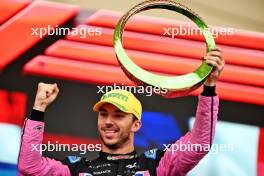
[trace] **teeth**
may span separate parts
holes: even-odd
[[[109,132],[113,133],[116,131],[113,131],[107,130],[104,132],[108,132],[111,133]]]

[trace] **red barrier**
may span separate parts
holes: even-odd
[[[172,39],[164,37],[163,38],[159,36],[128,31],[124,33],[123,39],[125,48],[130,49],[148,52],[155,53],[177,56],[189,58],[193,58],[200,59],[205,53],[206,47],[204,42],[196,41],[181,39]],[[247,66],[251,67],[264,68],[264,51],[263,51],[233,47],[221,45],[217,45],[223,49],[223,56],[225,57],[226,63]],[[79,34],[80,35],[68,35],[66,38],[70,40],[108,46],[113,46],[113,34],[114,30],[107,28],[102,28],[102,35],[88,35],[85,38]],[[86,28],[87,30],[93,27],[97,28],[94,26],[79,25],[78,28]]]
[[[98,63],[105,64],[109,64],[119,66],[115,54],[114,48],[112,47],[81,43],[63,40],[60,40],[45,50],[45,54],[52,56],[58,57]],[[159,72],[166,74],[176,75],[189,73],[196,69],[200,65],[201,61],[194,59],[188,59],[180,57],[176,57],[160,54],[154,54],[146,52],[130,50],[127,50],[128,55],[141,67],[147,70]],[[225,81],[243,84],[258,86],[264,86],[264,70],[260,69],[245,67],[241,66],[227,65],[226,66],[221,75],[219,80]]]
[[[119,85],[123,83],[126,85],[134,85],[126,76],[121,69],[121,68],[116,66],[99,64],[86,62],[70,60],[47,56],[40,56],[35,57],[35,58],[25,65],[24,70],[24,74],[31,74],[58,78],[97,84],[105,84],[109,85],[115,83]],[[251,103],[260,105],[264,105],[264,89],[255,87],[230,83],[219,82],[218,81],[217,91],[219,95],[222,99],[247,103]],[[197,91],[192,95],[196,95],[199,93]]]
[[[260,128],[259,135],[258,150],[257,166],[257,176],[263,176],[264,174],[264,149],[263,151],[264,145],[264,128]]]
[[[44,1],[35,1],[23,10],[17,14],[1,26],[0,27],[0,41],[1,39],[0,48],[0,71],[8,64],[18,58],[22,54],[43,39],[46,35],[41,38],[38,36],[36,34],[32,29],[48,28],[48,24],[52,28],[56,28],[56,25],[60,26],[70,20],[73,16],[77,14],[79,8],[75,6],[61,4]]]
[[[26,112],[26,106],[27,96],[25,93],[21,92],[10,92],[6,90],[0,90],[0,109],[1,107],[0,114],[0,122],[3,123],[7,123],[14,124],[20,126],[22,126],[25,116]]]
[[[1,0],[0,7],[0,24],[6,21],[21,10],[22,9],[26,7],[32,0]]]
[[[175,28],[179,30],[180,26],[186,29],[189,27],[197,27],[192,23],[179,21],[168,19],[154,17],[144,16],[135,16],[127,23],[126,30],[134,31],[144,33],[154,34],[156,35],[163,36],[164,32],[165,32],[164,28],[168,29],[169,28]],[[212,31],[217,30],[219,31],[219,35],[216,39],[216,43],[226,45],[241,47],[256,49],[264,50],[264,34],[262,33],[247,31],[243,30],[233,29],[232,35],[226,35],[226,33],[232,33],[230,32],[224,32],[227,28],[213,26],[211,29]],[[86,24],[105,27],[114,28],[123,13],[116,12],[107,10],[99,10],[87,19]],[[190,34],[188,35],[176,35],[177,38],[181,38],[195,40],[204,41],[204,37],[201,35]]]

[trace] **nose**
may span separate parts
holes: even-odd
[[[112,125],[113,123],[111,115],[108,115],[105,120],[105,124],[108,125]]]

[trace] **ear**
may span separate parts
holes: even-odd
[[[142,124],[140,120],[135,120],[132,125],[131,129],[132,130],[130,131],[135,133],[136,132],[141,128]]]

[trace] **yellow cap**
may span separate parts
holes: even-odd
[[[109,103],[114,105],[122,111],[127,113],[131,113],[135,115],[136,118],[140,120],[141,119],[142,107],[140,101],[130,92],[125,90],[119,89],[114,89],[116,90],[112,90],[106,93],[101,97],[100,101],[95,104],[93,108],[94,112],[98,112],[100,107],[106,103]]]

